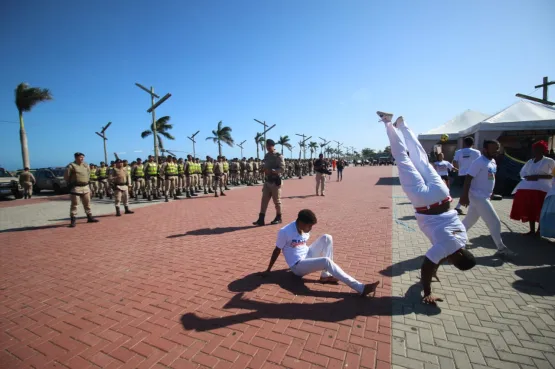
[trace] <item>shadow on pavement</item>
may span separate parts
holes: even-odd
[[[313,197],[317,197],[317,195],[313,194],[309,195],[307,195],[293,196],[283,197],[283,199],[304,199]]]
[[[167,236],[167,238],[175,238],[187,236],[215,235],[233,232],[248,229],[255,228],[258,226],[250,225],[251,226],[229,227],[205,228],[200,229],[186,232],[186,233]]]
[[[398,219],[398,220],[405,221],[412,220],[416,220],[416,217],[413,215],[405,215],[407,216],[403,216],[399,218]]]
[[[114,213],[98,215],[93,215],[94,218],[102,218],[115,216],[115,210]],[[66,218],[51,219],[47,221],[53,222],[70,221],[70,219],[69,217],[64,217]],[[80,216],[82,217],[77,217],[77,220],[84,220],[88,219],[84,216]]]
[[[439,307],[423,305],[420,301],[422,288],[420,284],[415,284],[409,289],[404,297],[374,297],[362,298],[353,293],[314,291],[306,287],[304,283],[309,282],[295,276],[286,270],[280,270],[271,273],[265,278],[255,273],[233,282],[228,286],[231,292],[239,292],[222,308],[227,309],[249,310],[251,312],[243,312],[227,316],[222,317],[206,318],[200,317],[193,313],[184,314],[180,319],[185,330],[207,331],[260,319],[283,319],[332,322],[337,322],[352,319],[358,316],[383,316],[402,315],[412,313],[424,314],[429,316],[438,315],[441,311]],[[258,300],[251,300],[244,298],[244,293],[255,289],[263,284],[278,284],[281,288],[301,296],[307,296],[337,298],[335,302],[293,303],[284,302],[278,303],[266,302]],[[396,310],[392,308],[395,302]]]
[[[400,186],[400,182],[398,177],[381,177],[376,183],[375,185],[379,185],[396,186]]]

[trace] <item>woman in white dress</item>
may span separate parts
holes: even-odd
[[[552,173],[555,166],[555,161],[545,155],[548,151],[548,146],[546,141],[538,141],[532,145],[534,158],[529,160],[521,170],[520,175],[522,179],[514,190],[515,194],[510,216],[511,219],[524,222],[529,222],[530,230],[526,235],[540,236],[540,228],[536,233],[535,226],[535,222],[540,223],[540,217],[543,204],[547,193],[551,190],[552,184]]]

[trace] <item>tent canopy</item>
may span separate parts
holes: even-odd
[[[481,131],[504,131],[527,130],[540,130],[555,129],[555,108],[526,100],[521,100],[480,122],[469,127],[459,132],[461,136],[469,135]]]
[[[418,136],[419,140],[429,140],[436,141],[440,140],[442,134],[448,134],[451,140],[459,137],[459,132],[464,130],[478,123],[483,121],[491,115],[471,110],[466,110],[466,111],[456,116],[444,124],[425,133]]]

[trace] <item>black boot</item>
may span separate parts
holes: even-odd
[[[116,206],[115,209],[116,207],[116,216],[121,216],[120,207]]]
[[[215,192],[211,189],[209,189],[208,191],[209,193],[213,193]]]
[[[179,195],[175,194],[173,198],[174,200],[178,200],[180,198],[176,197]]]
[[[228,191],[230,190],[227,185],[226,187],[225,185],[225,190]]]
[[[189,198],[193,197],[191,196],[191,192],[189,191],[186,192],[186,197]]]
[[[169,199],[167,195],[165,197],[165,202],[169,202]]]
[[[271,223],[273,225],[277,224],[281,224],[282,222],[282,216],[281,214],[277,214],[275,218]]]
[[[152,196],[149,194],[147,198],[149,200],[147,201],[152,201]]]
[[[73,227],[72,228],[76,226],[76,218],[75,216],[71,216],[70,219],[70,223],[69,227]]]
[[[220,191],[220,196],[226,196],[226,194],[222,191]]]
[[[205,188],[204,193],[204,194],[208,194],[208,192]]]
[[[128,209],[130,208],[127,206],[125,206],[125,214],[133,214],[134,212]]]
[[[253,222],[253,225],[262,226],[266,225],[265,224],[265,214],[261,214],[263,213],[259,214],[259,217],[257,221]]]
[[[216,192],[213,193],[215,193],[214,197],[219,197],[217,190]]]
[[[90,214],[88,214],[87,217],[87,223],[95,223],[100,221],[96,219]]]

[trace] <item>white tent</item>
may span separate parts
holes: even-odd
[[[497,139],[502,135],[504,131],[536,131],[555,130],[555,108],[546,105],[525,100],[519,100],[519,101],[481,122],[470,127],[460,132],[461,137],[474,134],[475,144],[476,147],[481,147],[484,140],[489,139]]]
[[[491,115],[471,110],[466,110],[466,111],[456,116],[444,124],[425,133],[418,136],[419,140],[426,151],[429,152],[440,139],[442,134],[448,134],[450,140],[458,139],[460,136],[459,132],[468,128],[478,123],[483,121]]]

